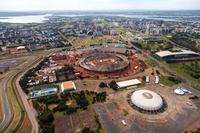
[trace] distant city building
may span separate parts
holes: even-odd
[[[25,46],[20,46],[18,47],[9,47],[6,49],[9,54],[23,54],[28,52]]]

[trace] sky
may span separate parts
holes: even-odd
[[[152,10],[185,10],[200,9],[200,0],[0,0],[0,10],[15,11],[23,11],[44,10],[120,10],[128,10],[126,9],[135,10],[147,9]]]

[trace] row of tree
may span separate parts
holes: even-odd
[[[200,51],[200,50],[197,46],[197,44],[194,38],[187,33],[177,33],[173,35],[171,39],[171,41],[175,42],[176,43],[181,46],[188,48],[194,51]]]
[[[118,86],[115,80],[112,80],[111,82],[107,84],[107,83],[103,82],[102,81],[99,85],[100,88],[105,88],[109,87],[116,91],[117,89],[118,91]]]
[[[184,69],[186,73],[187,73],[192,77],[198,79],[200,79],[200,62],[199,64],[196,60],[195,62],[191,62],[190,64],[183,63],[182,66]]]
[[[29,92],[26,90],[26,89],[31,86],[28,85],[29,81],[29,79],[32,77],[34,77],[36,72],[41,69],[45,62],[48,62],[48,58],[45,58],[44,60],[40,62],[37,66],[27,71],[24,75],[20,80],[19,83],[22,89],[27,93]]]

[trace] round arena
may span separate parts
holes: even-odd
[[[114,72],[125,69],[129,65],[129,61],[127,57],[121,54],[109,53],[93,53],[89,55],[80,59],[80,66],[85,69],[91,71],[103,73]]]
[[[140,90],[136,91],[129,95],[128,101],[131,106],[135,109],[141,112],[146,113],[144,112],[153,114],[156,113],[163,112],[165,109],[167,104],[166,103],[164,99],[158,94],[152,91],[148,90]]]

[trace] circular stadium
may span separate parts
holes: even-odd
[[[140,90],[133,92],[131,96],[130,94],[129,102],[131,106],[135,109],[136,109],[141,112],[157,113],[162,112],[163,112],[166,107],[166,104],[163,98],[158,94],[152,91],[148,90]]]
[[[107,72],[114,72],[125,69],[129,64],[129,61],[127,57],[123,55],[119,54],[111,53],[91,53],[91,54],[84,57],[79,60],[80,64],[81,67],[87,70],[91,71],[104,73]]]

